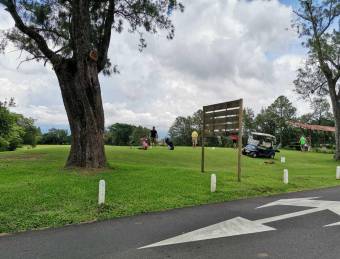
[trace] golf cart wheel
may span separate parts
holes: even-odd
[[[255,154],[254,152],[252,155],[253,158],[256,158],[257,156],[256,152]]]
[[[269,157],[272,159],[276,158],[275,157],[275,154],[273,154]]]

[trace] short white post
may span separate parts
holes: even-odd
[[[98,200],[98,204],[100,205],[105,203],[105,180],[100,180],[99,183],[99,187]]]
[[[281,159],[281,163],[285,163],[286,161],[285,157],[282,156]]]
[[[284,169],[283,180],[284,184],[288,184],[289,180],[288,179],[288,169]]]
[[[216,176],[217,175],[213,174],[211,176],[211,192],[215,192],[216,190]]]
[[[336,171],[336,179],[339,180],[340,180],[340,166],[337,166]]]

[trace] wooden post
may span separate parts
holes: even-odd
[[[205,107],[203,107],[203,120],[202,131],[201,136],[202,134],[202,140],[201,144],[202,150],[201,167],[201,171],[203,174],[205,167],[204,169],[205,165],[204,162],[205,156],[204,152],[205,140]]]
[[[239,125],[238,142],[238,181],[241,182],[241,165],[242,141],[243,133],[242,135],[243,127],[242,123],[243,121],[243,99],[240,100],[239,115]]]

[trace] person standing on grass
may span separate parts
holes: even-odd
[[[233,144],[233,148],[237,148],[238,136],[236,133],[234,133],[230,135],[230,139],[232,140]]]
[[[192,136],[192,146],[194,149],[197,145],[198,143],[198,134],[196,130],[195,129],[192,133],[191,138]]]
[[[150,132],[151,142],[151,146],[155,146],[157,144],[158,134],[156,128],[155,130],[155,126],[153,126],[152,130]]]
[[[305,149],[306,142],[306,138],[302,135],[300,138],[299,143],[300,141],[300,145],[301,151],[304,151]]]

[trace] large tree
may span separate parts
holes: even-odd
[[[190,146],[191,144],[191,134],[193,130],[193,124],[192,117],[190,116],[186,117],[180,116],[175,119],[175,121],[172,125],[169,130],[169,134],[172,140],[175,145],[183,145]]]
[[[15,22],[15,27],[2,33],[2,40],[0,40],[0,50],[5,48],[8,42],[13,43],[15,47],[28,53],[26,61],[36,60],[51,64],[57,76],[72,135],[71,149],[66,165],[70,166],[98,168],[106,166],[106,161],[103,136],[104,132],[104,116],[100,85],[98,77],[99,72],[108,74],[115,71],[115,66],[111,67],[111,63],[108,57],[108,52],[112,31],[120,33],[124,26],[128,26],[128,32],[138,32],[141,36],[139,45],[141,49],[147,46],[142,32],[156,33],[160,30],[167,30],[169,40],[174,37],[174,27],[169,16],[171,12],[177,9],[183,10],[183,5],[175,0],[0,0],[0,5],[2,4]]]
[[[278,136],[279,135],[281,145],[282,144],[288,144],[283,142],[284,131],[287,131],[288,127],[288,122],[293,119],[296,115],[297,110],[286,96],[280,96],[267,108],[267,112],[270,118],[275,122],[276,128],[275,132]]]
[[[112,145],[125,146],[130,144],[130,138],[135,127],[135,126],[127,124],[121,123],[116,123],[108,127],[108,129],[106,133],[106,143]]]
[[[255,124],[258,130],[265,133],[273,134],[280,139],[280,143],[284,146],[289,144],[289,139],[291,134],[289,124],[288,126],[288,121],[293,120],[296,115],[296,108],[292,104],[287,97],[283,96],[279,96],[271,105],[264,109],[261,109],[261,112],[256,116],[255,120]]]
[[[247,140],[251,132],[255,130],[256,127],[255,122],[255,115],[254,111],[250,108],[245,107],[243,111],[243,137]]]
[[[310,105],[313,112],[312,113],[312,119],[319,125],[329,125],[329,121],[334,120],[334,118],[330,111],[330,105],[327,99],[320,97],[316,97],[311,101],[311,105]]]
[[[339,0],[324,0],[320,1],[314,0],[300,0],[300,6],[299,10],[295,11],[297,18],[295,25],[297,26],[300,36],[303,40],[303,44],[308,50],[308,56],[304,67],[299,69],[297,78],[294,82],[296,86],[296,91],[304,97],[323,96],[328,95],[331,100],[335,120],[336,132],[336,148],[335,159],[340,161],[340,89],[339,85],[340,71],[340,4]]]

